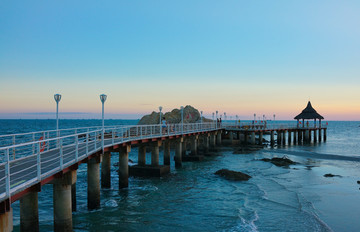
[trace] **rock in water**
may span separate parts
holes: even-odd
[[[328,174],[324,174],[324,177],[342,177],[340,175],[336,175],[329,173]]]
[[[189,105],[188,105],[184,108],[184,112],[183,118],[184,116],[184,123],[191,123],[200,122],[200,119],[201,120],[199,111],[193,107]],[[160,115],[158,112],[152,112],[151,114],[143,116],[137,124],[142,125],[159,124],[160,118],[159,119]],[[181,110],[179,109],[174,109],[170,112],[168,112],[162,115],[165,117],[166,122],[172,124],[181,122]],[[212,120],[204,118],[203,117],[203,122],[211,122]]]
[[[275,165],[281,167],[288,167],[290,165],[297,164],[297,162],[295,162],[285,157],[281,158],[275,157],[271,159],[268,158],[264,158],[260,160],[267,162],[270,162]]]
[[[230,170],[226,169],[222,169],[217,171],[216,170],[215,174],[223,177],[229,180],[242,181],[246,181],[250,179],[252,177],[244,173]]]

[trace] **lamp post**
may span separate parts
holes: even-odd
[[[274,113],[273,118],[274,122],[275,121],[275,117],[276,115]]]
[[[56,136],[58,137],[60,136],[59,131],[59,125],[58,110],[58,106],[61,99],[61,94],[56,94],[54,95],[54,99],[56,102]],[[59,145],[58,143],[58,139],[57,142],[57,146]]]
[[[182,106],[180,107],[181,111],[181,132],[183,135],[183,113],[184,107]]]
[[[202,124],[202,119],[203,111],[200,111],[201,115],[200,117],[200,121]]]
[[[212,115],[212,119],[214,122],[214,115],[215,113],[213,111]]]
[[[104,104],[107,98],[107,95],[103,94],[101,94],[100,97],[100,99],[102,103],[102,151],[104,151],[104,134],[105,130],[104,129]]]
[[[160,135],[162,135],[162,130],[161,126],[162,118],[162,111],[161,113],[162,109],[162,106],[159,106],[159,113],[160,117],[159,115],[159,121]]]
[[[217,126],[218,122],[217,124],[218,115],[218,111],[216,111],[216,130],[217,128],[218,124]]]
[[[255,124],[256,117],[256,113],[254,113],[254,122]]]
[[[226,112],[224,112],[224,118],[226,122],[227,119]]]

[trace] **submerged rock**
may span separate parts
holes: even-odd
[[[250,179],[252,177],[244,173],[236,171],[234,171],[226,169],[222,169],[215,172],[215,175],[218,175],[225,178],[229,180],[242,181],[246,181]]]
[[[360,184],[360,180],[359,181],[358,179],[357,184]]]
[[[275,165],[281,167],[288,167],[289,165],[293,165],[298,163],[291,160],[286,157],[281,158],[277,157],[275,157],[271,159],[267,158],[264,158],[260,160],[266,162],[270,162]]]
[[[324,177],[342,177],[340,175],[336,175],[329,173],[328,174],[324,174]]]

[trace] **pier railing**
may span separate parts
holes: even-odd
[[[243,123],[231,122],[227,122],[225,123],[221,123],[221,128],[231,130],[238,130],[242,131],[251,130],[281,130],[285,129],[289,130],[294,129],[308,129],[323,128],[327,128],[327,123],[316,124],[312,123],[306,124],[304,126],[301,124],[297,124],[296,122],[292,123],[264,123],[266,122],[258,123],[249,123],[247,122]]]
[[[169,124],[165,127],[158,125],[108,126],[103,129],[100,127],[94,127],[69,129],[63,130],[59,134],[56,130],[1,136],[5,142],[7,138],[15,139],[14,144],[4,146],[0,147],[0,201],[10,197],[17,192],[27,188],[56,173],[101,150],[106,147],[136,140],[155,138],[216,130],[217,126],[215,123],[192,123],[190,124]],[[25,142],[21,143],[22,138]]]

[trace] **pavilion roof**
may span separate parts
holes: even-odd
[[[293,119],[323,119],[324,119],[324,117],[317,113],[315,109],[312,106],[310,101],[309,101],[306,108],[298,115]]]

